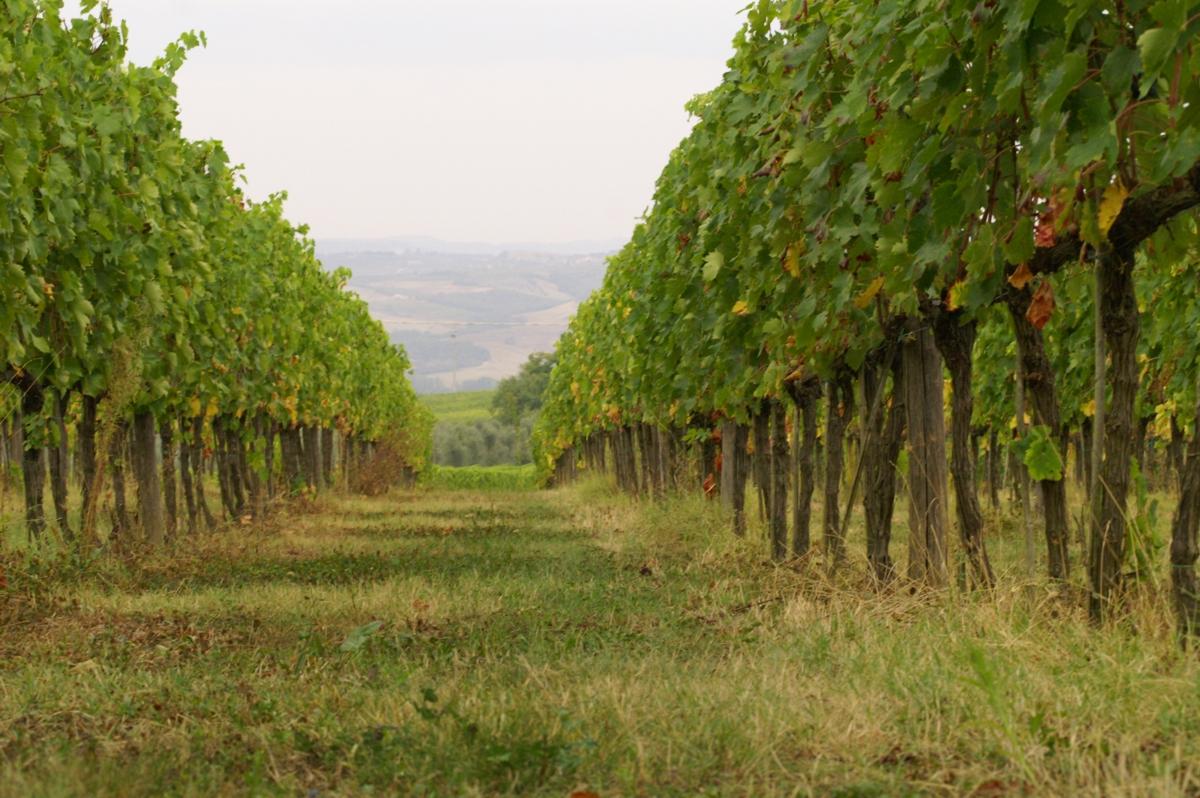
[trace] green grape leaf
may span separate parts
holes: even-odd
[[[703,279],[707,282],[714,282],[726,264],[725,256],[719,251],[715,251],[706,256],[703,274]]]
[[[1052,439],[1049,428],[1040,425],[1029,428],[1024,437],[1014,440],[1012,445],[1017,455],[1026,466],[1032,479],[1036,481],[1061,481],[1064,475],[1065,465]]]
[[[351,631],[340,646],[340,651],[347,653],[352,653],[361,650],[382,628],[384,624],[380,621],[373,621]]]
[[[1117,47],[1110,52],[1102,67],[1101,76],[1104,87],[1110,94],[1118,95],[1131,90],[1133,77],[1140,68],[1140,57],[1138,51],[1125,47]]]
[[[1156,79],[1166,64],[1168,58],[1174,49],[1179,39],[1180,31],[1166,28],[1154,28],[1144,32],[1138,39],[1138,45],[1143,68],[1145,81],[1149,83]]]
[[[1015,264],[1025,264],[1034,254],[1035,250],[1034,227],[1032,218],[1024,215],[1017,223],[1009,240],[1003,244],[1004,256],[1008,263]]]

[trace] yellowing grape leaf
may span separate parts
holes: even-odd
[[[1094,418],[1096,411],[1096,403],[1094,398],[1081,406],[1081,411],[1086,418]]]
[[[1008,281],[1010,285],[1018,290],[1022,290],[1033,280],[1034,276],[1027,263],[1022,265],[1010,276]]]
[[[797,279],[801,278],[801,271],[800,260],[805,251],[806,247],[805,242],[801,241],[789,246],[786,254],[784,267],[788,274]]]
[[[1155,419],[1150,427],[1150,431],[1154,438],[1163,441],[1170,441],[1173,436],[1173,429],[1172,420],[1176,418],[1177,410],[1177,404],[1173,400],[1159,405],[1156,409]]]
[[[733,306],[732,311],[733,314],[739,316],[746,316],[750,314],[750,308],[748,302],[744,300],[740,300]]]
[[[883,276],[876,278],[870,285],[854,302],[855,306],[860,310],[866,310],[882,290],[885,283]]]
[[[1124,207],[1126,201],[1130,193],[1122,183],[1118,182],[1109,186],[1104,193],[1098,212],[1098,221],[1100,233],[1106,238]]]
[[[1010,418],[1008,425],[1010,430],[1016,430],[1018,427],[1018,420],[1015,415]],[[1027,427],[1032,424],[1032,420],[1027,411],[1024,418],[1024,425]]]
[[[948,309],[952,312],[960,310],[963,306],[964,302],[964,296],[966,289],[966,283],[961,281],[954,284],[948,293],[947,305]]]
[[[201,415],[202,408],[200,399],[197,397],[193,397],[189,403],[190,418],[195,418]]]

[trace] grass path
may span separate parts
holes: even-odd
[[[1018,592],[993,597],[881,595],[767,566],[756,545],[729,539],[710,505],[684,500],[656,508],[637,508],[594,487],[554,493],[429,492],[368,500],[335,499],[262,530],[241,530],[203,541],[169,559],[124,565],[10,567],[10,591],[0,595],[0,795],[572,795],[841,795],[1200,794],[1200,668],[1175,652],[1164,628],[1092,630],[1074,608]]]

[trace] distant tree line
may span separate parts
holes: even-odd
[[[555,355],[536,352],[522,367],[518,375],[502,380],[493,396],[491,409],[492,417],[469,422],[439,423],[434,432],[434,463],[444,466],[489,466],[511,464],[524,465],[532,462],[531,438],[533,428],[542,407],[542,399],[555,363]]]

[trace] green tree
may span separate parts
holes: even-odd
[[[496,418],[511,427],[518,427],[524,418],[539,411],[543,405],[544,395],[549,384],[551,374],[556,363],[555,355],[547,353],[535,353],[528,360],[517,375],[501,381],[493,398],[492,411]]]

